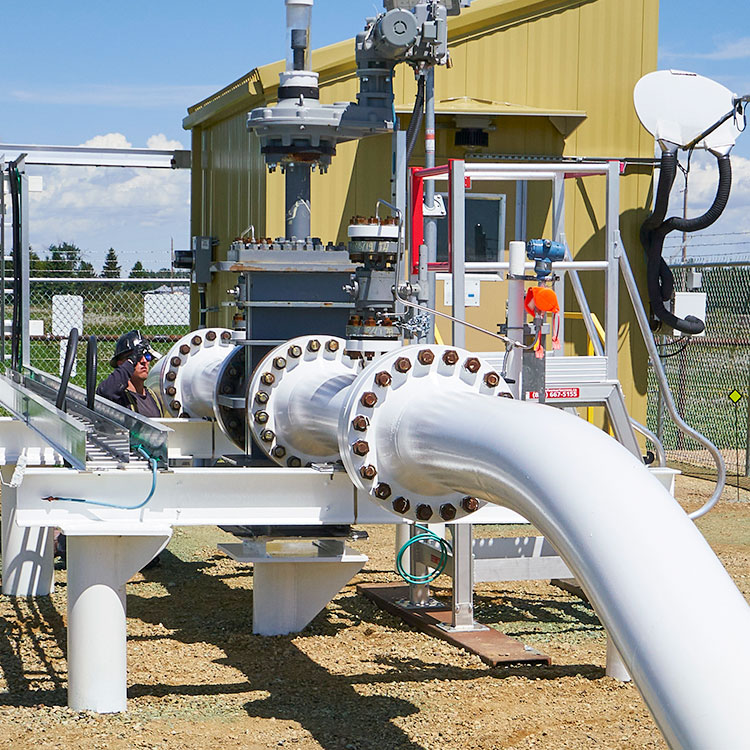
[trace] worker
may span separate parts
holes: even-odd
[[[157,418],[167,416],[161,401],[156,393],[145,385],[149,372],[150,363],[154,357],[148,341],[142,338],[138,330],[131,330],[118,338],[113,356],[110,363],[114,370],[97,388],[97,394],[126,408],[133,410],[146,417]]]
[[[96,387],[98,395],[146,417],[157,418],[166,416],[164,408],[157,394],[145,385],[149,372],[150,362],[155,358],[148,341],[143,338],[138,330],[131,330],[118,338],[113,356],[110,361],[114,371]],[[65,537],[61,534],[56,541],[56,555],[65,558]],[[160,556],[156,555],[142,570],[148,570],[160,564]]]

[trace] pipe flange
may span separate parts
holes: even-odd
[[[247,370],[246,359],[248,352],[248,347],[239,345],[225,359],[220,369],[216,385],[214,401],[214,412],[217,423],[225,436],[239,448],[242,453],[246,453],[246,440],[245,429],[246,411],[245,396],[247,388]]]
[[[437,399],[448,389],[460,392],[472,392],[488,396],[512,398],[509,386],[493,368],[474,354],[454,347],[433,345],[406,346],[384,355],[364,369],[350,389],[339,422],[338,437],[340,454],[350,478],[356,486],[389,511],[418,522],[450,522],[476,511],[486,503],[476,498],[452,492],[446,493],[441,485],[427,486],[409,486],[408,478],[395,476],[389,469],[389,452],[395,451],[393,437],[401,413],[407,402],[432,391]]]
[[[294,408],[293,399],[305,382],[323,382],[328,379],[354,381],[360,364],[345,354],[346,340],[337,337],[322,335],[307,335],[292,339],[277,347],[267,354],[254,371],[247,394],[247,419],[253,439],[266,455],[282,467],[308,466],[313,463],[336,463],[340,458],[336,442],[336,427],[334,423],[327,439],[319,439],[296,420],[298,416]]]
[[[215,378],[211,379],[209,374],[219,369],[225,360],[236,347],[231,330],[220,328],[209,328],[194,331],[185,335],[171,347],[161,368],[159,383],[166,411],[171,417],[214,417],[214,396]]]

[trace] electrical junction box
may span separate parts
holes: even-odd
[[[198,284],[208,284],[211,280],[211,273],[210,269],[213,259],[213,238],[205,236],[193,236],[192,241],[193,264],[192,277],[192,282]]]
[[[673,309],[674,314],[678,317],[684,319],[687,315],[691,315],[705,322],[706,318],[707,296],[705,292],[676,292]],[[676,337],[680,337],[684,335],[681,331],[674,329],[672,334]],[[701,337],[706,335],[705,328],[704,331],[696,335]]]
[[[481,298],[480,294],[482,275],[466,275],[465,280],[465,307],[479,307],[481,303]],[[443,290],[443,302],[446,307],[452,307],[453,303],[453,291],[452,276],[449,274],[438,274],[437,278],[442,279],[444,283]]]
[[[687,272],[686,284],[688,291],[694,291],[698,289],[702,286],[702,273],[690,267]]]

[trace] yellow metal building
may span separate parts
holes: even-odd
[[[654,140],[639,124],[632,105],[632,89],[641,76],[657,68],[658,0],[477,0],[450,23],[451,68],[436,70],[437,164],[450,158],[583,157],[648,160],[654,156]],[[282,62],[260,67],[189,109],[183,126],[192,132],[192,234],[218,237],[217,260],[224,259],[229,243],[252,223],[261,238],[284,235],[284,176],[267,173],[257,138],[246,131],[246,113],[255,107],[275,103]],[[345,241],[350,216],[372,214],[376,199],[390,196],[391,136],[379,136],[340,145],[328,175],[312,176],[312,234],[325,241]],[[576,258],[604,258],[605,178],[590,177],[566,181],[566,237]],[[637,234],[651,200],[652,167],[648,164],[630,162],[621,181],[621,231],[637,277],[643,278],[644,261]],[[628,299],[621,295],[620,374],[631,415],[645,421],[646,357],[636,333]],[[312,67],[320,74],[320,102],[354,101],[357,90],[353,38],[313,52]],[[528,185],[527,238],[551,235],[551,187],[547,184]],[[482,282],[482,307],[468,309],[468,320],[494,330],[505,313],[501,285]],[[417,90],[411,68],[401,65],[396,71],[396,109],[405,130]],[[456,131],[469,126],[490,133],[487,147],[454,146]],[[234,280],[219,273],[208,291],[208,305],[218,306]],[[593,311],[603,320],[603,280],[585,285]],[[583,325],[572,320],[568,325],[570,347],[585,354]],[[480,351],[496,348],[496,340],[472,332],[467,337],[467,347]],[[225,306],[208,317],[209,325],[230,325],[233,311]],[[508,206],[514,206],[516,183],[497,183],[488,187],[506,196]],[[514,210],[507,211],[506,242],[515,238]],[[424,164],[424,153],[418,144],[411,164]],[[445,339],[450,333],[440,325]]]

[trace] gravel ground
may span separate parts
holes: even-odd
[[[635,687],[618,683],[604,675],[605,634],[589,605],[545,582],[480,584],[476,592],[477,620],[498,628],[551,655],[554,666],[489,668],[476,657],[411,630],[355,593],[356,583],[393,581],[393,527],[367,527],[371,538],[356,545],[371,558],[368,565],[301,634],[267,638],[252,636],[252,570],[217,553],[216,544],[231,538],[216,528],[177,529],[159,568],[136,575],[128,585],[129,713],[103,716],[69,711],[66,706],[66,574],[58,570],[55,595],[34,600],[0,598],[0,748],[220,748],[324,750],[481,750],[666,748]],[[736,502],[736,490],[728,490],[718,507],[699,524],[745,595],[750,594],[750,502]],[[703,480],[679,477],[677,495],[686,508],[695,508],[709,496],[713,487]],[[504,536],[529,531],[517,527],[503,529]],[[447,581],[440,579],[434,592],[447,593]]]

